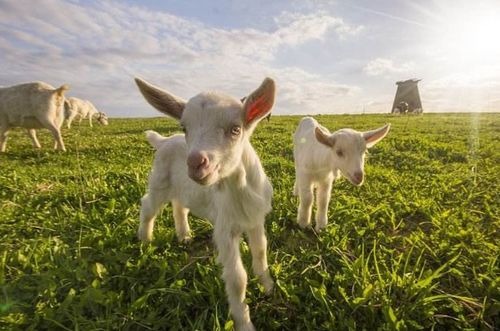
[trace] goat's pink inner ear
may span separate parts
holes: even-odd
[[[268,114],[271,110],[274,104],[275,94],[275,84],[273,80],[269,78],[266,78],[259,87],[259,88],[252,93],[245,99],[244,106],[244,120],[246,125],[250,124],[259,120]]]
[[[315,135],[317,140],[321,143],[329,147],[333,147],[334,145],[334,141],[318,127],[316,127],[315,130]]]
[[[265,94],[261,94],[249,102],[247,105],[246,124],[250,123],[257,118],[264,116],[271,108],[273,104],[272,103],[272,98]]]

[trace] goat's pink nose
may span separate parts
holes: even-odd
[[[208,157],[206,153],[200,152],[193,152],[191,153],[190,153],[187,159],[187,165],[192,169],[196,170],[200,170],[208,167],[209,163],[209,161]]]
[[[363,181],[363,176],[364,178],[363,172],[355,172],[354,175],[355,180],[360,183]]]

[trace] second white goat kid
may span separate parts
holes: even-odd
[[[294,135],[294,154],[296,177],[294,192],[299,198],[299,204],[297,220],[299,225],[303,228],[310,226],[313,200],[313,190],[316,189],[316,202],[317,206],[315,231],[319,231],[327,226],[327,213],[333,181],[342,174],[354,185],[359,186],[364,182],[364,162],[366,150],[374,145],[386,136],[390,128],[390,123],[373,131],[360,132],[350,129],[342,129],[331,133],[314,119],[310,117],[305,117],[301,121]]]
[[[151,241],[155,218],[167,201],[172,203],[174,221],[178,240],[183,241],[190,239],[190,230],[187,219],[188,212],[211,221],[214,227],[213,237],[218,253],[218,260],[223,266],[223,276],[230,310],[237,330],[254,330],[245,298],[247,275],[240,256],[239,246],[242,233],[246,233],[252,257],[252,267],[268,294],[274,286],[268,269],[267,256],[267,241],[264,228],[265,216],[271,209],[272,188],[259,159],[249,140],[258,122],[270,113],[275,100],[275,85],[273,80],[266,78],[257,90],[250,94],[243,103],[236,98],[217,93],[200,93],[187,102],[136,77],[136,82],[145,99],[158,110],[180,121],[185,134],[177,134],[166,138],[153,131],[147,131],[147,138],[156,151],[153,168],[149,178],[148,190],[142,199],[138,237],[144,241]]]

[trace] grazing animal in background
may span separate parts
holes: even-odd
[[[316,197],[317,209],[315,230],[319,231],[327,225],[327,213],[333,181],[342,174],[354,185],[359,186],[364,182],[364,160],[366,150],[374,145],[386,136],[390,128],[390,123],[373,131],[360,132],[350,129],[342,129],[331,133],[314,119],[310,117],[303,117],[293,137],[296,178],[294,189],[294,194],[299,196],[298,223],[302,228],[309,226],[312,211],[313,197],[313,189],[316,188]]]
[[[185,134],[177,134],[166,138],[153,131],[147,131],[147,139],[156,150],[152,171],[150,175],[147,193],[142,198],[138,236],[143,241],[151,241],[155,218],[165,204],[171,201],[177,236],[181,242],[191,239],[187,217],[189,212],[212,221],[214,228],[213,238],[218,252],[218,260],[223,266],[223,277],[230,309],[237,330],[254,330],[245,298],[247,275],[241,259],[239,247],[242,234],[246,233],[252,257],[253,270],[268,294],[273,289],[273,282],[268,269],[267,258],[267,241],[264,228],[265,216],[271,210],[272,188],[259,159],[249,140],[258,123],[271,112],[275,97],[275,82],[267,77],[260,86],[242,102],[235,98],[222,94],[210,92],[198,94],[187,102],[136,77],[136,82],[145,99],[158,110],[180,121]]]
[[[407,102],[403,101],[401,101],[396,108],[393,109],[393,113],[398,114],[404,114],[408,113],[409,109],[409,106]]]
[[[89,122],[89,126],[92,127],[92,118],[95,116],[98,122],[104,126],[108,125],[108,119],[105,113],[98,111],[90,101],[72,97],[66,99],[64,107],[65,109],[65,117],[67,121],[67,128],[69,129],[73,120],[77,117],[79,117],[79,125],[83,119],[88,118]]]
[[[64,119],[64,92],[69,89],[68,85],[63,85],[58,88],[55,88],[48,84],[43,82],[31,82],[12,86],[0,88],[0,152],[5,152],[8,132],[11,128],[18,127],[26,128],[35,148],[42,148],[37,138],[35,129],[42,128],[48,129],[53,135],[55,142],[55,147],[59,150],[65,151],[65,147],[61,135],[60,128]]]

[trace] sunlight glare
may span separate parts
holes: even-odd
[[[500,4],[495,8],[462,8],[458,10],[451,11],[449,16],[443,19],[444,26],[441,31],[445,33],[441,37],[442,45],[446,47],[449,54],[450,58],[454,58],[462,64],[479,64],[484,61],[496,57],[500,54],[500,44],[499,40],[500,32]]]

